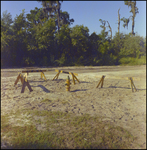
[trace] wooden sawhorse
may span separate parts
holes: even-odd
[[[72,76],[73,82],[75,85],[75,78],[79,83],[79,81],[76,76],[78,75],[78,74],[70,72],[68,72],[61,70],[57,70],[55,69],[56,72],[58,72],[54,78],[51,80],[58,79],[60,73],[61,73],[71,74]]]

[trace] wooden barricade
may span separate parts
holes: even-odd
[[[51,80],[58,79],[60,73],[61,73],[71,74],[72,76],[73,82],[75,85],[75,78],[79,83],[79,81],[76,76],[78,76],[78,74],[76,73],[68,72],[61,70],[57,70],[55,69],[56,72],[58,72],[54,78]]]
[[[31,93],[33,91],[27,79],[27,72],[24,76],[20,73],[19,73],[17,78],[14,84],[14,87],[18,82],[20,78],[22,84],[22,88],[21,93],[24,93],[25,87],[26,85],[30,91]]]
[[[31,72],[41,72],[41,80],[43,76],[46,81],[46,78],[44,74],[44,72],[48,71],[46,70],[25,70],[21,72],[23,73],[27,73],[27,74]]]
[[[128,77],[129,81],[130,80],[132,92],[134,92],[133,90],[133,86],[136,92],[137,90],[134,84],[132,77]],[[101,82],[101,89],[103,86],[103,84],[105,76],[103,75],[98,84],[96,88],[98,88]]]

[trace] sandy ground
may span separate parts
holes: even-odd
[[[126,129],[131,132],[134,136],[138,137],[137,144],[141,145],[139,146],[134,145],[134,148],[146,148],[146,66],[144,65],[142,66],[117,66],[81,67],[68,67],[46,68],[31,68],[9,69],[1,69],[1,115],[7,114],[12,110],[14,111],[20,109],[26,108],[43,110],[58,111],[70,112],[76,115],[82,115],[86,113],[94,116],[95,115],[103,116],[106,118],[101,121],[107,120],[113,122],[115,126],[120,126]],[[25,92],[21,93],[22,86],[20,80],[14,87],[14,83],[17,77],[19,72],[27,69],[31,70],[38,69],[47,69],[49,72],[44,72],[47,82],[40,78],[40,73],[38,72],[29,73],[28,80],[33,90],[31,93],[27,87],[25,87]],[[80,83],[76,82],[74,86],[71,75],[69,75],[71,80],[70,92],[67,92],[66,89],[65,84],[68,74],[60,73],[58,80],[52,80],[57,73],[54,69],[58,69],[75,73],[79,74],[77,77]],[[127,77],[134,77],[133,80],[135,85],[137,89],[137,92],[132,92],[130,82]],[[105,76],[103,88],[96,88],[103,74]],[[54,100],[54,103],[48,104],[40,102],[44,99]],[[64,100],[64,104],[60,102]]]

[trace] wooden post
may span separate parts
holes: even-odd
[[[24,93],[25,89],[25,86],[27,86],[31,93],[33,91],[27,79],[25,78],[27,77],[24,77],[23,82],[21,93]]]
[[[133,82],[133,81],[132,77],[127,78],[130,80],[132,92],[134,92],[133,89],[133,85],[136,92],[137,90]]]
[[[65,83],[66,87],[66,91],[70,91],[70,80],[69,75],[66,81],[66,85]]]
[[[101,82],[101,89],[103,87],[104,77],[106,76],[102,76],[102,77],[99,82],[96,88],[98,88]]]

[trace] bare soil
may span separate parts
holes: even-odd
[[[9,114],[12,110],[15,111],[20,110],[25,108],[41,110],[59,111],[68,112],[78,115],[89,114],[93,116],[98,115],[106,118],[101,121],[107,121],[111,122],[116,126],[120,126],[131,132],[134,136],[138,138],[137,142],[131,147],[136,148],[146,148],[146,66],[145,65],[141,66],[115,66],[81,67],[66,67],[44,68],[36,68],[38,67],[29,68],[1,69],[1,115]],[[31,93],[27,87],[25,87],[25,92],[21,94],[22,85],[20,81],[14,87],[14,82],[15,82],[19,72],[23,70],[36,70],[34,69],[41,70],[49,70],[44,73],[47,80],[41,79],[39,72],[35,72],[29,73],[27,79],[33,90]],[[60,74],[57,80],[52,80],[57,73],[54,69],[58,69],[70,72],[77,73],[78,75],[77,77],[80,83],[76,82],[74,86],[71,75],[69,75],[71,80],[70,91],[66,91],[66,87],[65,84],[68,74],[60,73]],[[134,84],[138,91],[132,93],[130,81],[127,77],[133,77]],[[96,88],[103,74],[105,76],[103,88]],[[54,103],[46,103],[41,101],[45,99],[52,100]],[[12,118],[12,123],[16,124],[15,123]]]

